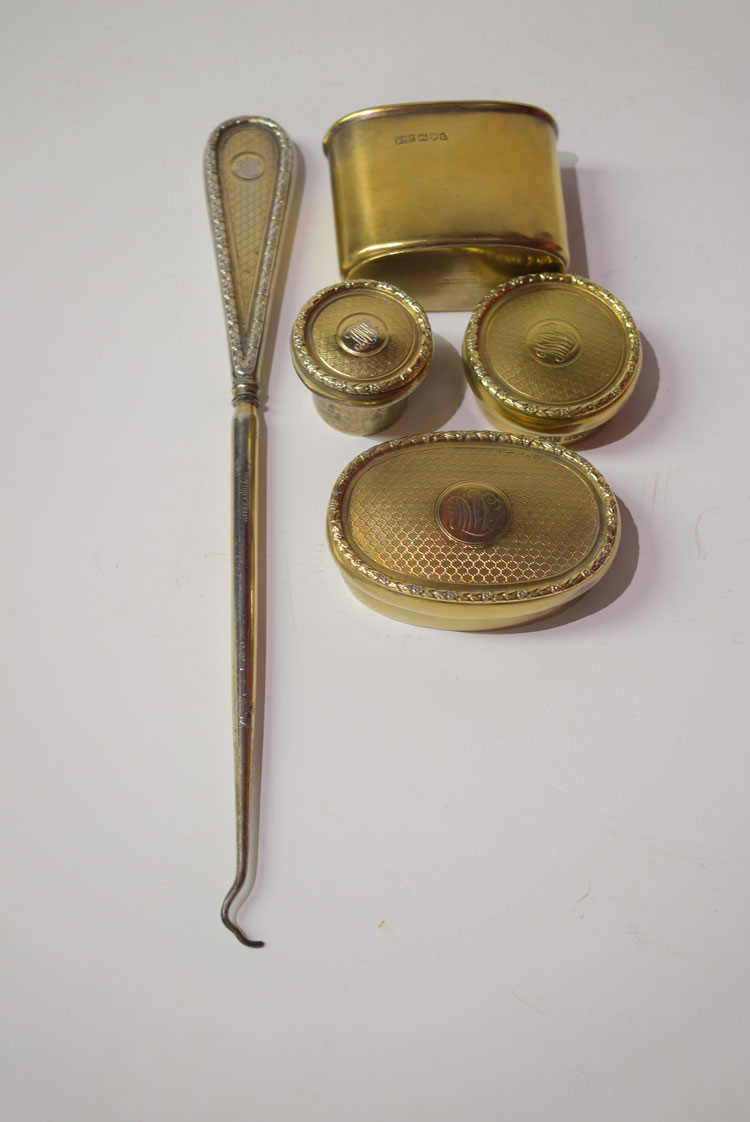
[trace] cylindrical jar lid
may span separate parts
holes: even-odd
[[[474,310],[464,341],[464,362],[468,380],[485,410],[498,426],[568,442],[579,439],[605,423],[622,405],[633,390],[641,366],[641,346],[635,323],[625,307],[609,292],[588,279],[572,275],[550,273],[518,277],[492,291]]]
[[[295,368],[302,381],[317,395],[342,404],[367,407],[378,406],[402,398],[415,387],[427,371],[432,355],[432,337],[426,315],[420,305],[400,289],[383,282],[364,280],[337,283],[317,293],[300,311],[292,330],[291,347]]]

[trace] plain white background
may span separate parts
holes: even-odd
[[[749,552],[747,456],[748,13],[742,2],[596,2],[311,4],[38,2],[3,17],[3,355],[4,625],[2,800],[2,1097],[11,1122],[199,1120],[618,1122],[738,1122],[747,1117],[748,984],[747,571]],[[580,449],[608,477],[622,504],[626,534],[615,570],[584,600],[546,623],[507,634],[447,634],[388,622],[351,598],[328,555],[322,527],[336,475],[369,441],[336,433],[320,421],[290,364],[287,336],[299,306],[338,274],[323,132],[342,114],[370,105],[432,99],[506,99],[540,104],[558,119],[573,256],[571,267],[612,289],[634,314],[646,344],[642,383],[625,413]],[[244,112],[276,118],[296,141],[304,174],[267,388],[267,662],[260,877],[243,919],[266,949],[241,948],[217,918],[234,866],[229,633],[229,365],[200,165],[206,137],[221,120]],[[433,315],[438,355],[430,378],[411,401],[398,431],[485,426],[462,377],[459,354],[466,314]]]

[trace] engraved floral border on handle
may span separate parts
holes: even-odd
[[[212,133],[206,146],[204,164],[209,211],[214,238],[232,367],[232,377],[235,390],[244,390],[251,400],[257,401],[258,387],[257,372],[274,272],[274,267],[280,244],[284,217],[290,190],[294,159],[293,145],[284,130],[272,120],[261,117],[236,117],[223,122]],[[218,171],[217,148],[221,138],[228,130],[243,126],[253,126],[265,129],[275,137],[279,148],[279,165],[268,228],[258,269],[255,303],[249,331],[243,345],[227,243],[227,229]]]

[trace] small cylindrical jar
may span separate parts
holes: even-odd
[[[634,389],[641,365],[641,346],[635,323],[626,308],[611,293],[586,278],[565,274],[541,274],[518,277],[490,292],[475,309],[464,337],[463,356],[467,379],[487,417],[500,429],[569,444],[594,432],[620,409]]]
[[[361,280],[340,282],[317,293],[300,311],[292,330],[291,347],[294,366],[301,380],[312,391],[315,408],[331,426],[347,433],[366,435],[381,431],[394,423],[405,408],[407,398],[427,372],[432,356],[432,337],[427,317],[419,304],[400,289],[381,281]]]

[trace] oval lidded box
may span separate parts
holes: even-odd
[[[366,605],[403,622],[451,630],[484,630],[513,626],[546,615],[588,590],[605,574],[616,553],[621,528],[616,500],[606,481],[586,460],[563,446],[509,433],[470,431],[425,434],[381,443],[355,458],[339,477],[331,496],[327,523],[329,546],[350,588]]]

